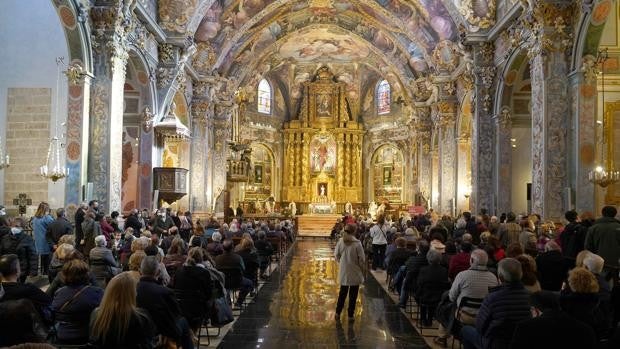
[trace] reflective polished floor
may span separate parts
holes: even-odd
[[[427,348],[423,339],[370,274],[360,291],[357,305],[355,322],[349,323],[343,311],[342,322],[338,323],[334,320],[334,316],[338,292],[337,277],[337,265],[334,259],[332,245],[326,240],[303,240],[296,243],[290,258],[286,261],[282,270],[272,275],[272,282],[267,283],[261,290],[255,303],[249,305],[222,341],[219,348],[280,348],[284,349],[293,348]]]

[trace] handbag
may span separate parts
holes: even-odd
[[[210,311],[210,324],[216,327],[220,327],[225,325],[235,320],[234,319],[231,306],[228,303],[225,297],[214,298]]]

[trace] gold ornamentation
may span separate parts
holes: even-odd
[[[67,66],[67,70],[64,72],[67,78],[70,85],[81,85],[83,82],[83,77],[87,75],[88,75],[88,73],[84,71],[82,65],[77,62],[73,62]]]
[[[434,61],[438,68],[443,69],[450,71],[455,70],[459,62],[459,57],[452,41],[448,40],[444,40],[439,42],[436,47],[432,54]]]
[[[484,0],[473,1],[475,0],[462,0],[459,7],[459,11],[461,14],[472,26],[470,29],[472,32],[476,32],[481,29],[485,29],[489,28],[495,24],[496,10],[496,0],[492,0],[484,1],[487,7],[487,13],[483,16],[477,16],[475,13],[475,5],[480,2],[481,4]]]
[[[583,72],[585,81],[590,84],[596,83],[598,75],[600,71],[598,62],[596,57],[592,55],[587,55],[583,57],[581,71]]]

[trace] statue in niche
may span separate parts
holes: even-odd
[[[324,184],[321,184],[320,189],[320,196],[322,197],[326,196],[326,188]]]
[[[291,215],[292,217],[296,216],[297,210],[296,203],[294,202],[290,202],[289,205],[289,210],[291,213]]]

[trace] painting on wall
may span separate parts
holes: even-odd
[[[392,184],[392,167],[390,166],[384,166],[383,169],[383,184],[384,186],[388,186]]]
[[[254,168],[254,182],[257,184],[262,184],[263,182],[263,166],[261,165],[255,165]]]
[[[316,100],[316,108],[318,116],[327,117],[331,116],[331,98],[329,94],[318,94]]]
[[[335,169],[336,159],[336,142],[333,136],[326,134],[320,134],[313,138],[310,144],[310,167],[313,172],[318,173],[320,172],[333,173]]]

